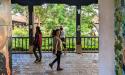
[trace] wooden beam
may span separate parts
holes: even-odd
[[[21,5],[35,5],[33,6],[37,5],[41,5],[45,3],[47,3],[50,4],[48,3],[53,4],[62,4],[75,5],[87,5],[94,4],[98,4],[98,0],[11,0],[12,4],[17,3]]]

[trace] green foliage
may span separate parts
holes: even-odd
[[[122,49],[122,40],[123,42],[122,38],[123,40],[122,35],[124,28],[122,31],[122,28],[121,28],[124,22],[124,18],[123,14],[125,13],[122,13],[122,9],[120,7],[119,9],[121,1],[119,0],[115,0],[115,6],[116,4],[115,9],[115,15],[114,13],[115,17],[115,26],[114,24],[115,30],[114,29],[115,34],[115,46],[114,44],[115,52],[115,62],[116,60],[115,64],[116,62],[115,67],[116,71],[116,75],[122,75],[122,63],[123,65],[122,58],[123,57],[122,54],[123,54],[122,51],[123,47]]]
[[[26,28],[24,28],[14,27],[14,30],[12,32],[12,36],[24,37],[28,36],[29,32]]]
[[[66,36],[76,36],[76,8],[75,6],[71,6],[59,4],[48,4],[47,8],[43,8],[40,6],[35,7],[35,14],[40,17],[42,23],[42,27],[43,27],[47,30],[43,31],[47,33],[43,36],[51,36],[47,34],[50,34],[52,29],[56,28],[56,26],[58,26],[63,25],[66,32]],[[87,34],[88,34],[89,31],[90,33],[92,26],[93,28],[92,20],[93,18],[96,14],[95,9],[94,11],[93,5],[89,5],[91,6],[86,6],[82,7],[81,20],[81,35],[83,36]]]
[[[43,36],[47,37],[45,36],[50,36],[52,29],[56,28],[58,26],[63,25],[66,33],[66,36],[70,37],[75,36],[76,36],[76,7],[74,6],[70,6],[62,4],[47,4],[46,6],[42,5],[44,6],[35,6],[34,9],[35,17],[36,15],[39,19],[40,17],[41,24],[42,22],[41,27],[43,35]],[[95,15],[96,17],[96,13],[95,9],[96,5],[91,5],[87,6],[82,6],[81,11],[81,36],[88,36],[90,31],[91,31],[91,29],[93,26],[92,20],[94,17]],[[27,16],[26,12],[27,7],[23,7],[16,4],[17,5],[12,5],[12,11],[15,13],[24,13],[26,14],[23,14]]]
[[[88,5],[90,6],[84,6],[82,7],[81,16],[81,36],[88,36],[90,34],[88,34],[91,30],[93,26],[92,20],[96,15],[97,17],[96,13],[97,15],[95,8],[97,6],[93,5]]]
[[[28,9],[27,8],[26,6],[21,6],[17,4],[12,4],[11,8],[12,7],[11,9],[12,13],[12,14],[16,14],[19,13],[26,16],[27,14]]]

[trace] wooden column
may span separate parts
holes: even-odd
[[[29,50],[32,54],[33,44],[33,30],[34,24],[33,26],[34,22],[33,19],[34,21],[34,16],[33,5],[28,5],[29,17]]]
[[[77,53],[81,53],[82,52],[81,43],[81,29],[80,22],[81,10],[81,5],[77,5],[76,8],[76,51]]]

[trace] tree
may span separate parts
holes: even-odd
[[[28,12],[27,6],[21,6],[17,4],[12,4],[11,8],[12,6],[12,11],[11,9],[12,13],[13,14],[15,14],[20,13],[22,15],[27,16],[27,10]]]
[[[43,33],[43,36],[50,36],[52,29],[53,29],[61,25],[63,25],[66,32],[66,36],[76,36],[76,7],[74,6],[70,6],[62,4],[48,4],[40,6],[35,6],[34,8],[34,12],[35,16],[39,18],[42,24],[41,25],[41,29]],[[91,30],[91,29],[93,26],[92,20],[95,15],[97,15],[95,9],[95,7],[98,7],[95,5],[90,5],[88,6],[82,6],[81,17],[81,35],[84,36],[88,36],[88,34]],[[12,11],[15,13],[22,13],[26,12],[26,7],[22,7],[18,5],[12,5]]]
[[[89,33],[94,26],[93,22],[92,24],[92,18],[93,20],[94,16],[97,16],[96,9],[94,8],[98,6],[95,5],[91,5],[87,6],[83,6],[82,8],[81,15],[81,35],[84,36],[88,36],[89,34]]]

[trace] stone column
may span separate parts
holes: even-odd
[[[11,9],[10,11],[11,7],[11,0],[0,0],[0,75],[11,75],[11,71],[12,73],[11,68],[11,54],[10,56],[11,48],[11,40],[10,42],[11,38],[11,32],[12,28],[11,25],[12,27],[11,20]]]
[[[114,45],[114,37],[115,39],[114,34],[114,3],[113,1],[115,0],[99,0],[99,14],[100,12],[99,17],[99,25],[100,23],[99,34],[100,34],[99,37],[99,47],[100,45],[99,50],[99,75],[115,75],[115,64],[114,66],[115,60]]]

